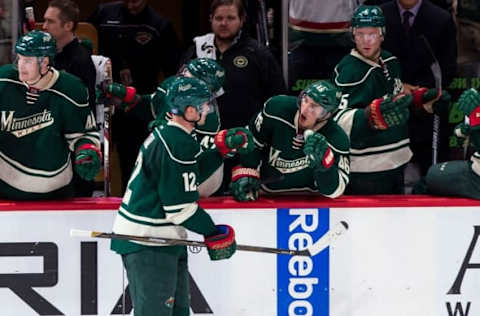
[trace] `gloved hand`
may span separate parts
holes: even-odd
[[[217,133],[214,139],[214,142],[218,151],[219,151],[224,158],[227,154],[232,154],[237,152],[241,154],[245,154],[251,152],[254,148],[253,136],[249,130],[245,128],[239,127],[237,128],[233,128],[226,130],[222,130]]]
[[[75,170],[79,176],[83,179],[88,181],[93,180],[100,170],[101,164],[102,155],[100,150],[94,145],[89,143],[85,143],[77,147],[75,154],[75,159],[74,166]]]
[[[206,244],[209,256],[211,260],[216,260],[227,259],[231,257],[235,253],[236,249],[236,245],[234,229],[228,225],[216,225],[217,231],[214,235],[206,236],[204,242]]]
[[[391,127],[402,125],[408,121],[409,115],[409,110],[408,108],[414,98],[410,95],[405,95],[401,94],[394,97],[390,96],[373,100],[370,105],[365,108],[364,110],[370,126],[372,129],[381,130],[385,130]]]
[[[239,165],[232,169],[232,177],[230,187],[231,192],[235,200],[242,202],[249,201],[254,201],[258,199],[258,194],[260,186],[260,178],[259,173],[257,170],[250,168],[246,168]]]
[[[470,126],[463,122],[458,124],[454,127],[454,132],[455,136],[459,137],[464,138],[468,137],[470,133]]]
[[[472,89],[465,90],[461,95],[458,100],[459,109],[468,117],[470,128],[475,131],[480,129],[480,94],[476,89],[470,88]]]
[[[139,103],[141,99],[141,95],[136,93],[136,88],[117,83],[112,83],[104,85],[104,90],[108,98],[112,99],[114,105],[119,108],[125,112],[129,111]]]
[[[423,87],[413,90],[413,101],[415,108],[420,109],[429,113],[442,114],[447,112],[451,97],[447,90],[442,90],[440,95],[438,90],[434,88],[430,89]]]
[[[308,160],[309,167],[317,171],[323,172],[330,168],[334,163],[335,159],[333,153],[329,147],[325,136],[319,133],[308,130],[304,133],[305,143],[303,150]]]

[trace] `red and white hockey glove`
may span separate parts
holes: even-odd
[[[425,87],[421,87],[413,91],[413,103],[416,109],[430,113],[441,114],[447,111],[451,98],[450,94],[445,90],[439,91],[433,88],[429,89]]]
[[[394,97],[388,96],[390,97],[376,99],[371,102],[371,104],[364,109],[365,114],[372,129],[381,130],[385,130],[391,127],[402,125],[408,121],[409,115],[409,108],[408,108],[412,101],[413,96],[400,94]]]
[[[217,230],[215,234],[207,237],[205,237],[204,243],[206,244],[209,256],[211,260],[218,260],[227,259],[231,257],[235,253],[236,249],[235,233],[233,228],[228,225],[216,225]]]
[[[214,139],[215,144],[217,149],[224,158],[227,155],[236,153],[245,154],[251,152],[254,148],[253,137],[251,133],[247,128],[238,127],[219,131],[216,135]]]
[[[115,106],[126,112],[130,111],[132,109],[139,103],[141,99],[141,95],[136,93],[136,88],[117,83],[111,83],[105,85],[104,90],[106,94],[107,98],[111,98]]]
[[[230,187],[231,192],[235,200],[242,202],[250,201],[254,201],[258,199],[258,195],[260,187],[260,176],[258,171],[252,168],[246,168],[240,165],[237,165],[232,170],[232,177]]]
[[[458,105],[460,110],[468,117],[469,125],[472,130],[480,130],[480,94],[476,89],[470,88],[472,89],[465,90],[461,95],[458,100]]]
[[[88,143],[84,143],[86,144],[79,145],[75,151],[75,159],[74,166],[75,170],[79,176],[83,179],[88,181],[93,180],[100,170],[102,157],[101,151],[95,145]]]

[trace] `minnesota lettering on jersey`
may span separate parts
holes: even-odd
[[[47,127],[53,124],[55,120],[54,119],[51,112],[44,109],[43,112],[37,113],[24,117],[15,118],[15,111],[1,111],[1,117],[0,130],[2,131],[9,132],[14,135],[18,138],[25,136]]]
[[[306,156],[296,159],[292,160],[288,160],[280,158],[281,150],[277,150],[272,147],[271,146],[269,156],[269,164],[284,174],[293,173],[297,172],[304,169],[308,167],[308,162]]]

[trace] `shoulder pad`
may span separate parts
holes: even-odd
[[[70,102],[76,106],[83,107],[88,106],[88,91],[86,87],[81,80],[81,79],[71,74],[64,71],[59,71],[59,76],[57,80],[53,86],[47,90],[52,90],[62,97]]]
[[[295,113],[298,109],[297,102],[297,97],[284,95],[278,95],[272,97],[266,101],[264,107],[263,111],[265,116],[273,118],[279,118],[283,120],[290,122],[294,118]]]
[[[18,73],[14,68],[12,64],[7,64],[0,67],[0,78],[4,78],[8,79],[19,80],[18,77]]]
[[[350,143],[349,138],[342,128],[334,121],[330,119],[327,125],[324,126],[320,131],[327,139],[329,144],[338,152],[347,154],[350,150]]]
[[[195,164],[198,156],[200,153],[200,147],[199,143],[195,141],[193,137],[178,127],[167,124],[155,129],[154,132],[156,137],[158,137],[163,146],[167,152],[170,158],[178,163],[183,164]]]
[[[368,64],[349,54],[344,57],[337,65],[334,70],[334,77],[335,84],[339,87],[350,86],[354,86],[360,84],[365,81],[374,67]]]

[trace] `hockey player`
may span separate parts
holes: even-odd
[[[64,72],[59,72],[51,66],[56,52],[56,42],[47,32],[33,31],[19,38],[15,46],[17,57],[16,65],[5,65],[0,68],[0,104],[2,121],[0,132],[0,198],[27,200],[38,199],[56,199],[70,197],[74,194],[71,184],[74,169],[85,180],[92,180],[100,169],[101,156],[99,138],[93,114],[88,105],[88,93],[82,82],[76,77]],[[71,151],[75,156],[73,169],[70,157]]]
[[[459,109],[465,113],[465,122],[458,125],[455,129],[455,133],[457,137],[469,137],[470,142],[476,150],[469,161],[450,161],[434,165],[430,167],[426,176],[427,193],[446,196],[459,196],[471,198],[480,199],[480,118],[480,93],[476,90],[472,88],[463,92],[458,101]]]
[[[412,156],[410,148],[407,124],[411,102],[415,105],[413,110],[430,112],[437,111],[434,103],[438,97],[438,90],[423,88],[413,92],[414,96],[403,94],[403,85],[400,79],[400,66],[398,60],[388,52],[381,49],[385,28],[384,15],[379,7],[361,5],[354,13],[351,23],[355,47],[350,54],[345,56],[334,69],[334,82],[342,93],[342,109],[335,115],[335,119],[350,138],[351,152],[351,175],[346,194],[404,194],[404,168]]]
[[[115,83],[106,86],[106,92],[114,101],[115,105],[125,111],[132,111],[137,116],[145,120],[154,120],[150,126],[158,126],[167,122],[171,116],[169,109],[165,101],[165,97],[167,89],[170,83],[175,80],[175,77],[169,77],[157,88],[156,92],[150,95],[137,95],[134,87],[130,87]],[[222,67],[212,59],[204,58],[198,58],[191,61],[180,70],[178,76],[191,77],[197,78],[205,82],[213,94],[217,97],[221,96],[224,92],[222,87],[225,77],[225,73]],[[192,135],[199,143],[204,151],[214,147],[214,138],[220,129],[220,117],[216,106],[198,122],[196,122]],[[205,176],[200,179],[199,192],[201,197],[209,196],[219,189],[223,178],[223,160],[213,160],[210,164],[206,165],[207,170],[202,170],[202,175]]]
[[[334,198],[342,195],[349,181],[349,140],[345,133],[331,118],[339,105],[341,94],[332,84],[326,81],[318,81],[309,86],[297,97],[281,95],[273,97],[266,102],[264,108],[251,121],[249,127],[254,137],[256,148],[252,153],[240,156],[241,165],[236,167],[232,171],[231,193],[239,201],[245,201],[256,200],[260,189],[267,193],[296,192],[316,192],[327,197]],[[260,184],[260,178],[265,182]]]
[[[234,254],[236,247],[233,228],[227,225],[215,225],[210,217],[197,203],[199,196],[197,191],[200,165],[209,161],[205,154],[209,154],[212,159],[223,156],[234,151],[247,150],[248,140],[242,131],[228,130],[219,132],[215,140],[216,148],[201,155],[200,145],[190,135],[205,109],[211,107],[208,103],[213,97],[205,83],[195,78],[180,77],[174,80],[167,91],[166,100],[173,118],[166,124],[156,127],[145,141],[141,148],[113,227],[114,233],[144,236],[158,236],[185,239],[187,229],[205,236],[209,255],[212,260],[226,259]],[[189,315],[189,280],[187,262],[187,251],[185,246],[161,246],[144,243],[119,240],[112,240],[111,249],[121,254],[127,273],[135,316],[184,316]]]

